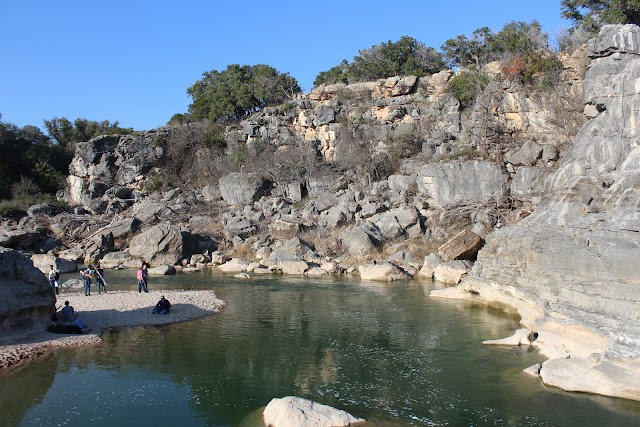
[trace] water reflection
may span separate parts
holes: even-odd
[[[50,388],[41,403],[27,402],[23,406],[33,405],[22,419],[22,425],[85,423],[110,425],[134,418],[138,425],[166,425],[175,422],[185,425],[239,426],[249,427],[259,423],[258,410],[275,397],[298,395],[343,409],[372,421],[371,425],[536,425],[540,426],[563,425],[639,425],[640,406],[635,402],[620,405],[619,400],[564,393],[548,389],[521,373],[521,369],[543,359],[524,348],[499,348],[480,345],[482,340],[508,336],[518,327],[517,319],[494,309],[472,303],[427,298],[428,286],[405,283],[384,284],[354,283],[332,279],[312,280],[266,278],[260,280],[240,281],[204,273],[163,279],[162,286],[183,286],[189,276],[189,288],[212,287],[229,304],[221,315],[182,324],[107,331],[102,345],[59,352],[49,361]],[[32,381],[27,371],[16,377]],[[124,271],[120,286],[126,286],[128,277]],[[110,280],[118,286],[117,271]]]

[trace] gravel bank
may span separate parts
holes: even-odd
[[[227,303],[217,298],[213,291],[194,291],[167,290],[142,293],[135,291],[118,291],[86,296],[82,293],[66,294],[59,297],[56,308],[60,311],[66,299],[90,329],[90,333],[79,335],[71,335],[55,334],[43,331],[31,335],[12,344],[0,346],[0,369],[19,364],[47,354],[57,348],[100,343],[102,330],[116,327],[169,324],[191,320],[212,315],[222,310]],[[172,304],[172,313],[165,315],[150,314],[153,308],[163,294]]]

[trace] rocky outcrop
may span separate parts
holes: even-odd
[[[244,206],[250,204],[264,194],[268,192],[270,184],[262,177],[258,174],[250,173],[232,173],[220,178],[219,183],[220,192],[223,199],[229,204],[239,206]]]
[[[168,224],[160,224],[150,228],[133,237],[130,242],[128,251],[131,256],[144,260],[153,265],[162,265],[164,264],[173,265],[179,262],[183,256],[184,242],[182,234],[178,227]]]
[[[52,315],[55,311],[55,299],[54,292],[50,286],[47,279],[43,273],[33,266],[32,262],[15,250],[0,247],[0,338],[16,338],[17,334],[24,335],[37,330],[44,330],[50,321]]]
[[[348,426],[363,422],[364,420],[353,416],[347,412],[298,397],[289,396],[281,398],[273,398],[266,407],[263,413],[263,418],[264,422],[267,427],[331,427]]]
[[[164,153],[163,147],[156,142],[164,138],[166,131],[159,130],[139,135],[117,135],[101,136],[85,142],[81,142],[76,145],[76,154],[69,168],[70,173],[67,180],[67,190],[64,196],[65,200],[71,204],[81,206],[93,213],[101,213],[109,209],[119,211],[133,202],[137,197],[136,192],[127,187],[136,186],[140,180],[144,179],[144,175],[157,165]]]
[[[585,391],[635,399],[640,399],[638,384],[625,380],[640,377],[640,369],[635,361],[640,355],[640,150],[637,143],[640,133],[638,109],[640,92],[637,81],[640,76],[639,29],[632,25],[603,27],[598,37],[589,43],[589,54],[592,60],[584,81],[584,103],[598,107],[597,112],[579,132],[572,146],[555,172],[545,180],[545,194],[533,214],[514,226],[503,228],[489,237],[473,269],[474,276],[461,289],[473,289],[477,298],[491,300],[503,299],[529,315],[523,315],[523,324],[539,334],[538,345],[552,359],[542,365],[541,376],[544,382],[568,390]],[[587,345],[569,345],[578,338]],[[576,382],[577,378],[594,378]]]

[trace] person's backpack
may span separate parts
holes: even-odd
[[[59,271],[55,271],[54,278],[56,281],[59,280],[60,275]]]

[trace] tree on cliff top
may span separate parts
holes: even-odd
[[[450,67],[466,67],[473,66],[478,69],[490,62],[515,56],[521,56],[532,53],[546,50],[548,46],[548,35],[542,31],[542,26],[538,21],[534,20],[529,23],[518,21],[513,21],[506,23],[499,32],[495,33],[486,27],[479,28],[473,32],[471,37],[460,35],[453,39],[448,40],[440,47]]]
[[[44,120],[44,125],[48,133],[49,137],[56,141],[62,147],[73,151],[75,143],[87,141],[100,135],[129,134],[133,133],[133,128],[121,128],[118,121],[111,123],[108,119],[101,122],[79,118],[72,122],[68,119],[64,117],[61,118],[55,117],[50,120]]]
[[[214,70],[203,73],[203,77],[186,90],[193,101],[189,106],[189,113],[194,120],[204,119],[222,123],[235,121],[243,118],[268,106],[281,104],[284,100],[293,96],[301,90],[296,79],[286,73],[280,73],[275,68],[265,65],[257,65],[253,66],[232,64],[223,71]]]
[[[602,24],[640,24],[640,0],[562,0],[561,4],[562,16],[573,21],[577,26],[581,26],[587,30],[594,31]]]
[[[440,71],[444,68],[444,62],[440,53],[411,37],[403,36],[396,42],[390,41],[375,45],[368,49],[362,49],[350,64],[345,59],[338,65],[318,74],[314,82],[315,87],[322,84],[343,83],[352,83],[375,80],[400,75],[409,75],[422,76]]]

